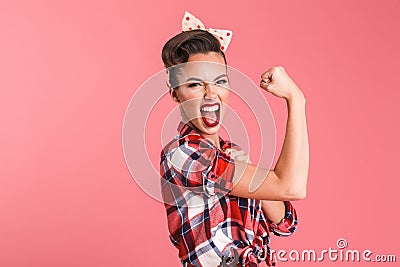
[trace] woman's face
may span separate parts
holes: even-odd
[[[180,85],[178,88],[172,90],[171,94],[174,100],[180,103],[180,107],[183,121],[188,122],[203,134],[209,136],[217,135],[224,114],[225,108],[229,101],[229,81],[227,75],[227,69],[223,57],[218,53],[214,52],[210,52],[206,54],[195,54],[190,56],[187,63],[183,65],[182,71],[178,77]]]

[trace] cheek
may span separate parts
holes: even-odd
[[[198,95],[192,93],[188,93],[186,92],[180,95],[180,103],[181,107],[185,110],[185,112],[189,114],[196,113],[199,111],[200,104],[201,100]]]
[[[195,96],[188,96],[186,95],[185,97],[181,98],[181,104],[184,104],[187,109],[191,109],[195,108],[195,109],[199,108],[200,104],[201,98],[199,98]]]
[[[185,101],[198,99],[200,96],[194,92],[190,92],[192,91],[185,92],[181,91],[180,94],[180,99],[181,99]]]
[[[229,103],[230,99],[230,94],[229,90],[224,90],[219,93],[220,98],[223,103]]]

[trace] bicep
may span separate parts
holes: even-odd
[[[270,170],[258,167],[258,166],[239,161],[235,161],[235,169],[233,177],[233,186],[231,194],[239,197],[256,199],[271,200],[292,200],[290,195],[287,190],[288,186],[277,176],[274,170]]]

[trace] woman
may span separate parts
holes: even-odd
[[[252,164],[242,149],[227,140],[223,140],[218,134],[225,108],[229,101],[229,79],[226,75],[226,60],[220,41],[208,31],[196,29],[180,33],[169,40],[163,47],[162,58],[168,74],[168,82],[171,98],[179,104],[182,117],[176,138],[164,147],[161,154],[162,191],[167,215],[170,240],[178,250],[182,266],[222,266],[223,259],[234,260],[234,251],[238,251],[239,259],[236,266],[257,266],[264,259],[269,266],[275,266],[275,255],[271,254],[269,232],[282,236],[289,236],[295,231],[297,224],[297,214],[290,201],[305,198],[309,156],[305,112],[305,99],[301,91],[281,67],[274,67],[263,73],[261,77],[260,87],[273,94],[286,100],[288,108],[288,118],[284,144],[275,168],[271,170],[264,169]],[[252,178],[262,182],[255,191],[249,190]]]

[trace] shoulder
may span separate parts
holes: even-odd
[[[167,163],[178,169],[183,170],[187,169],[194,170],[203,170],[207,167],[212,164],[213,159],[215,159],[217,153],[217,149],[211,142],[200,135],[196,134],[190,134],[183,136],[177,136],[166,145],[163,148],[161,152],[161,158],[162,162]]]
[[[178,150],[180,150],[186,153],[191,154],[194,152],[208,149],[212,149],[214,147],[212,143],[208,140],[198,134],[187,134],[189,135],[181,136],[177,136],[164,146],[162,150],[162,154],[169,154],[174,153]]]

